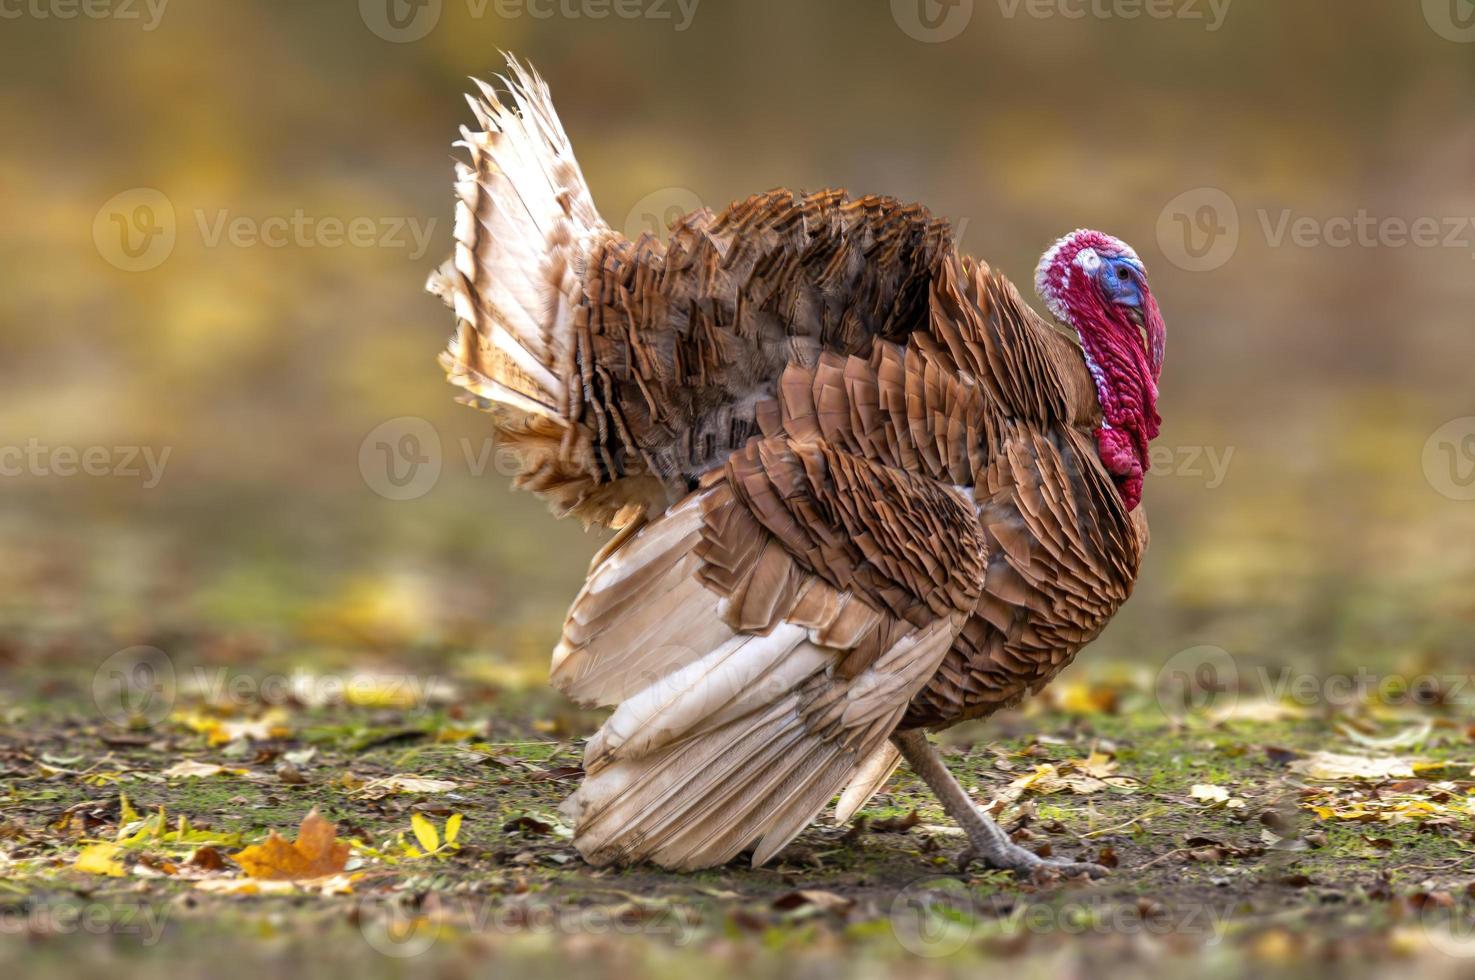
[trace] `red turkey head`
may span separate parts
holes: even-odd
[[[1046,251],[1036,271],[1037,292],[1053,314],[1076,330],[1088,352],[1098,362],[1112,349],[1121,354],[1123,345],[1145,358],[1144,364],[1154,382],[1160,377],[1166,341],[1166,326],[1147,282],[1145,267],[1134,250],[1124,242],[1103,232],[1081,229],[1061,239]]]
[[[1059,240],[1043,256],[1036,272],[1037,291],[1048,308],[1061,322],[1072,327],[1080,339],[1086,364],[1096,385],[1104,421],[1097,433],[1098,449],[1129,511],[1140,501],[1143,477],[1148,468],[1148,443],[1158,434],[1160,422],[1156,409],[1157,387],[1164,356],[1166,326],[1147,282],[1145,268],[1134,250],[1118,239],[1097,231],[1079,230]]]

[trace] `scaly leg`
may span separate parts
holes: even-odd
[[[893,734],[892,739],[914,772],[924,780],[948,814],[967,834],[970,845],[959,857],[960,871],[977,859],[995,869],[1011,870],[1022,876],[1030,877],[1047,868],[1065,875],[1085,874],[1094,878],[1108,874],[1107,869],[1099,865],[1056,858],[1046,859],[1012,842],[1002,828],[974,804],[943,762],[935,749],[919,729]]]

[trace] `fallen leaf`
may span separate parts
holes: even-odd
[[[228,879],[208,879],[195,882],[194,887],[198,890],[216,894],[233,895],[286,894],[297,891],[294,882],[287,880],[257,880],[249,878],[230,878]]]
[[[1393,756],[1376,758],[1319,751],[1304,759],[1292,762],[1287,766],[1290,770],[1315,779],[1340,780],[1377,780],[1411,778],[1415,776],[1415,766],[1424,761]]]
[[[1364,734],[1345,722],[1338,724],[1338,730],[1351,741],[1363,747],[1381,750],[1390,750],[1410,747],[1424,742],[1433,731],[1433,720],[1426,720],[1392,736],[1380,739]]]
[[[243,775],[245,771],[240,769],[229,769],[220,765],[200,762],[193,760],[186,760],[175,764],[160,774],[166,778],[206,778],[224,774],[229,775]]]
[[[440,846],[439,833],[429,819],[419,812],[411,814],[411,826],[416,838],[427,853],[437,850]]]
[[[224,859],[217,849],[213,847],[206,846],[197,849],[187,863],[192,866],[208,871],[223,871],[226,867]]]
[[[1191,788],[1190,795],[1193,799],[1212,804],[1218,804],[1227,803],[1231,797],[1228,790],[1221,786],[1206,784],[1198,784]]]
[[[251,846],[231,857],[251,878],[263,880],[294,880],[323,877],[341,872],[347,863],[350,847],[336,838],[336,827],[322,818],[314,808],[302,821],[296,842],[288,842],[273,830],[264,843]]]
[[[117,877],[123,876],[127,873],[126,868],[116,858],[122,849],[118,844],[101,843],[88,846],[80,852],[74,864],[74,869],[86,873]]]
[[[433,779],[407,774],[397,774],[367,782],[356,790],[356,794],[371,797],[383,796],[393,793],[427,794],[447,792],[458,788],[454,781]]]
[[[823,911],[847,909],[854,904],[852,899],[827,891],[811,889],[802,889],[787,893],[776,898],[772,904],[775,909],[787,911],[803,907],[812,907]]]

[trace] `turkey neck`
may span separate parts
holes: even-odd
[[[1159,433],[1161,420],[1157,410],[1157,387],[1136,323],[1114,310],[1092,310],[1074,325],[1081,342],[1084,358],[1094,381],[1103,415],[1103,425],[1097,432],[1098,445],[1103,449],[1103,461],[1125,492],[1124,480],[1135,480],[1136,492],[1123,495],[1129,509],[1134,508],[1140,498],[1140,478],[1148,469],[1149,444]],[[1128,450],[1136,462],[1135,473],[1127,460],[1120,458],[1121,450]]]

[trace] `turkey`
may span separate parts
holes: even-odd
[[[1073,231],[1044,252],[1034,284],[1054,322],[1032,311],[1006,277],[956,250],[950,226],[921,207],[882,197],[776,191],[677,219],[666,243],[622,237],[600,217],[542,79],[511,57],[503,85],[468,98],[479,126],[461,130],[454,253],[427,285],[455,311],[455,331],[441,362],[466,401],[490,413],[496,436],[517,463],[515,485],[543,496],[556,514],[615,529],[573,602],[552,661],[552,684],[581,704],[614,709],[585,748],[585,781],[564,805],[580,854],[593,865],[647,861],[682,871],[719,865],[750,849],[755,867],[769,860],[838,796],[837,820],[852,818],[904,758],[969,837],[964,859],[1022,873],[1102,874],[1099,866],[1037,856],[1011,842],[947,771],[926,734],[1015,704],[1049,683],[1129,597],[1149,537],[1141,502],[1166,330],[1137,253],[1099,231]]]

